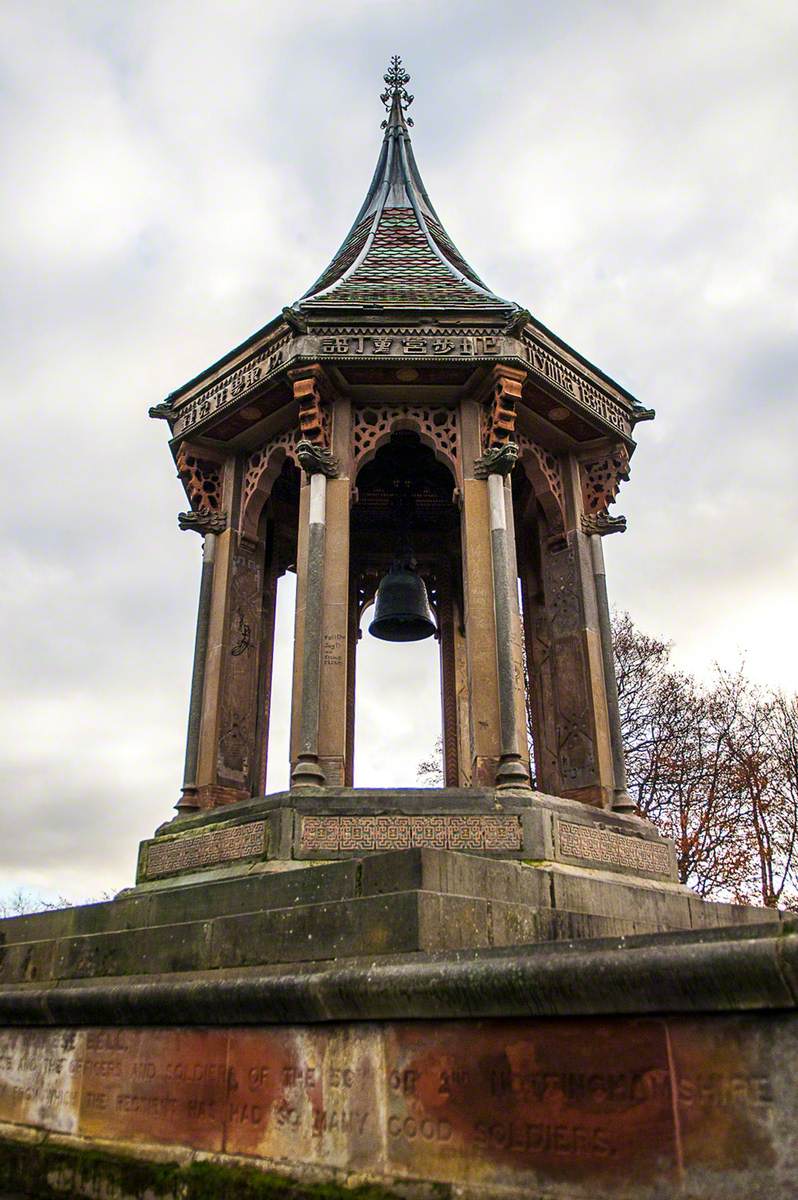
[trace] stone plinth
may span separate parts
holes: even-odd
[[[143,1196],[148,1164],[161,1195],[199,1197],[209,1178],[189,1164],[209,1160],[228,1173],[215,1194],[251,1196],[235,1169],[253,1163],[306,1183],[293,1194],[312,1197],[314,1180],[373,1181],[371,1196],[550,1197],[560,1200],[743,1200],[792,1195],[798,1180],[798,1145],[795,1139],[798,935],[761,926],[699,934],[694,932],[432,957],[419,955],[243,972],[204,972],[185,978],[97,980],[50,989],[33,985],[0,991],[0,1182],[22,1192],[46,1164],[65,1196],[96,1195],[108,1172],[120,1196]],[[86,1159],[87,1147],[113,1152],[117,1159]]]
[[[798,939],[788,918],[773,910],[704,902],[675,880],[673,847],[644,822],[538,794],[456,791],[357,792],[342,788],[334,793],[284,793],[170,823],[142,846],[137,885],[109,902],[0,921],[0,1190],[46,1196],[180,1197],[331,1196],[314,1188],[369,1182],[368,1200],[384,1197],[544,1197],[548,1200],[714,1200],[786,1195],[798,1172],[793,1136]],[[282,1178],[252,1191],[251,1166]]]
[[[512,792],[489,789],[374,789],[324,788],[280,793],[215,809],[161,826],[155,837],[141,844],[137,880],[139,884],[184,876],[210,868],[247,867],[258,862],[313,862],[412,848],[447,850],[522,861],[554,862],[669,882],[677,879],[674,847],[650,823],[635,817],[624,816],[573,801],[524,790]]]

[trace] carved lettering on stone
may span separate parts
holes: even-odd
[[[523,340],[529,364],[534,371],[562,392],[589,408],[604,421],[626,436],[631,433],[630,412],[621,402],[602,390],[555,355],[549,348],[544,346],[529,334],[525,334]]]
[[[591,860],[599,863],[630,868],[637,871],[659,874],[671,874],[671,857],[667,845],[582,824],[558,821],[559,848],[561,856]]]
[[[264,854],[266,847],[266,825],[263,820],[234,826],[204,834],[161,842],[152,842],[147,849],[145,876],[148,880],[190,869],[215,865]]]
[[[247,1156],[264,1164],[282,1163],[287,1175],[311,1165],[323,1178],[365,1172],[373,1179],[419,1178],[466,1194],[478,1177],[482,1194],[616,1196],[651,1195],[671,1196],[682,1187],[683,1194],[720,1196],[702,1189],[707,1178],[731,1182],[733,1196],[750,1196],[750,1165],[755,1162],[761,1196],[786,1197],[785,1183],[794,1177],[794,1156],[784,1142],[797,1092],[791,1071],[789,1015],[700,1013],[644,1020],[631,1016],[482,1020],[343,1021],[312,1025],[230,1026],[231,1014],[220,1012],[218,1028],[105,1028],[0,1030],[0,1121],[17,1126],[20,1139],[51,1133],[117,1145],[141,1142],[146,1158],[185,1159],[182,1149]],[[94,1195],[113,1193],[100,1174]]]
[[[283,365],[287,357],[285,343],[291,338],[285,337],[282,344],[273,343],[259,351],[248,360],[195,394],[186,401],[178,404],[178,415],[173,431],[174,436],[183,434],[206,419],[218,410],[227,407],[262,384],[266,379]]]

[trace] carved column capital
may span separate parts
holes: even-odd
[[[303,438],[297,443],[296,450],[297,458],[303,470],[309,475],[322,474],[330,478],[337,477],[339,466],[337,458],[333,455],[323,446]]]
[[[220,534],[224,532],[227,527],[227,516],[226,512],[207,509],[178,513],[178,524],[180,529],[184,531],[194,531],[204,536],[209,533]]]
[[[481,458],[475,460],[474,467],[475,478],[486,479],[493,474],[505,476],[511,472],[518,458],[519,452],[518,445],[513,441],[508,441],[501,445],[497,445],[487,450]]]
[[[584,534],[603,536],[618,532],[626,532],[627,522],[625,516],[610,516],[605,510],[598,513],[583,513],[581,517],[581,527]]]

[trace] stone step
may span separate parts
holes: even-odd
[[[413,890],[264,910],[177,923],[8,944],[0,950],[0,984],[175,973],[257,965],[319,961],[360,956],[467,949],[629,934],[650,931],[647,922],[533,907],[504,901]]]
[[[187,961],[199,935],[195,927],[190,935],[186,927],[221,919],[323,905],[415,891],[446,897],[464,897],[542,914],[534,940],[547,940],[545,913],[556,912],[614,921],[609,931],[636,932],[714,927],[718,925],[780,920],[775,910],[706,902],[678,885],[648,880],[631,880],[557,863],[524,864],[443,850],[409,849],[349,860],[281,870],[253,868],[233,876],[145,886],[106,902],[0,921],[0,958],[9,961],[12,946],[21,947],[12,957],[17,964],[12,973],[28,978],[42,978],[52,962],[52,942],[81,944],[83,939],[115,933],[138,934],[142,947],[153,942],[143,936],[147,930],[164,929],[162,954],[169,958],[168,945],[173,945],[177,963]],[[457,940],[457,931],[447,926],[447,937]],[[34,951],[35,943],[47,944]]]

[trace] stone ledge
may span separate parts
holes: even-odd
[[[798,923],[785,923],[776,933],[767,925],[600,939],[451,952],[354,959],[333,963],[217,970],[150,979],[135,976],[82,982],[10,985],[0,988],[0,1025],[199,1024],[206,1025],[416,1018],[728,1012],[795,1008],[798,1004]]]

